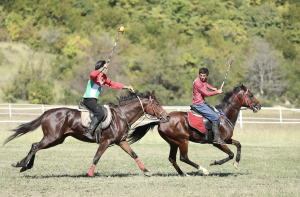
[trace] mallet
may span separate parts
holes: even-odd
[[[116,45],[118,41],[121,37],[123,35],[124,31],[125,30],[124,25],[121,24],[118,28],[118,30],[117,39],[115,43],[112,51],[108,59],[107,63],[109,66],[110,61],[114,51]],[[121,31],[121,35],[119,37],[119,34]]]
[[[223,89],[224,84],[226,80],[227,76],[228,73],[231,65],[234,60],[235,56],[235,53],[229,60],[228,62],[229,66],[227,72],[225,76],[225,78],[220,89]]]

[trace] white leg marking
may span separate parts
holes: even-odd
[[[202,171],[204,175],[209,175],[209,174],[208,170],[207,170],[201,166],[200,167],[199,165],[198,170]]]

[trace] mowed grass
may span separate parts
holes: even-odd
[[[234,159],[220,166],[209,166],[210,161],[223,159],[228,156],[211,145],[204,145],[193,143],[189,143],[189,156],[190,160],[204,167],[210,172],[210,176],[204,176],[194,168],[180,161],[178,152],[177,159],[178,164],[184,172],[190,175],[189,177],[180,177],[168,160],[169,146],[158,134],[156,128],[145,136],[139,143],[132,145],[132,148],[146,167],[152,173],[152,177],[145,177],[133,159],[117,146],[109,148],[104,154],[96,167],[94,178],[87,177],[87,173],[91,165],[98,146],[97,144],[91,144],[82,142],[70,137],[61,145],[37,152],[34,167],[30,170],[20,173],[18,168],[14,168],[9,165],[15,161],[19,161],[27,155],[33,142],[38,142],[44,137],[40,128],[33,132],[25,135],[10,142],[0,149],[0,184],[1,196],[128,196],[300,196],[300,133],[299,124],[244,124],[242,131],[237,123],[233,138],[239,141],[242,145],[242,151],[240,164],[237,170],[232,165]],[[8,130],[17,127],[20,123],[0,123],[0,144],[11,134]],[[236,154],[236,146],[229,145],[230,149]],[[30,116],[31,121],[36,117]],[[251,114],[251,118],[257,116]],[[23,117],[14,117],[18,119]]]

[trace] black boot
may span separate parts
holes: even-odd
[[[226,144],[220,137],[218,127],[218,122],[214,122],[213,124],[212,122],[212,130],[214,134],[214,136],[213,143],[216,144]]]
[[[84,136],[85,136],[90,139],[91,139],[92,141],[93,137],[92,135],[94,131],[98,125],[99,121],[97,117],[94,117],[92,120],[90,125],[88,129],[87,128],[84,134]]]

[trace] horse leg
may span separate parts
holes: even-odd
[[[145,176],[149,176],[150,178],[151,174],[150,173],[141,162],[135,152],[132,150],[127,141],[123,141],[118,144],[126,153],[127,153],[134,159],[142,171],[143,171]]]
[[[204,175],[208,175],[209,173],[206,169],[201,166],[200,166],[197,164],[189,160],[188,156],[187,152],[188,154],[188,141],[186,140],[185,142],[180,144],[179,146],[180,152],[180,159],[181,161],[186,163],[190,165],[203,172]]]
[[[240,142],[232,139],[228,140],[225,142],[228,144],[232,144],[236,146],[237,147],[237,151],[236,160],[233,164],[236,169],[238,168],[239,163],[241,155],[241,146]]]
[[[179,176],[189,176],[183,172],[182,171],[178,165],[177,166],[176,157],[178,149],[178,145],[169,143],[170,145],[170,149],[169,160],[174,167],[177,172],[179,172],[177,173],[181,175]]]
[[[23,172],[27,170],[32,168],[34,164],[35,157],[35,153],[31,158],[29,162],[26,167],[22,167],[20,171],[21,172]]]
[[[230,156],[222,160],[216,161],[217,160],[212,160],[210,164],[211,165],[221,165],[226,162],[232,159],[233,159],[234,155],[234,153],[229,149],[227,145],[215,144],[212,145],[218,148],[229,155]]]
[[[93,177],[94,175],[94,170],[97,164],[101,157],[108,147],[109,147],[110,143],[108,140],[103,141],[102,143],[102,140],[100,145],[93,160],[93,163],[88,173],[88,176]]]
[[[26,169],[27,171],[26,166],[29,160],[31,161],[32,158],[35,154],[38,148],[39,143],[37,142],[35,143],[33,143],[31,149],[26,157],[19,162],[15,162],[12,164],[11,165],[11,166],[16,167],[22,167],[21,172],[25,171]],[[33,160],[30,165],[31,165],[31,167],[33,166],[34,158],[33,159]],[[30,169],[29,167],[28,169]]]
[[[59,138],[58,139],[53,137],[50,139],[48,139],[48,137],[43,136],[45,137],[38,143],[34,143],[33,142],[32,147],[27,156],[19,162],[15,162],[11,165],[14,167],[22,167],[20,171],[21,172],[23,172],[27,170],[32,168],[33,166],[36,152],[42,149],[46,149],[57,145],[63,143],[66,137],[67,136],[59,136]],[[28,162],[28,166],[27,164]]]

